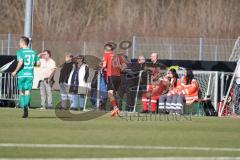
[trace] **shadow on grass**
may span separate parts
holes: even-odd
[[[59,117],[51,116],[38,116],[34,117],[27,117],[30,119],[57,119]],[[63,116],[62,118],[64,118]],[[68,118],[67,116],[66,118]]]
[[[69,110],[60,110],[56,109],[55,112],[56,117],[62,120],[67,121],[86,121],[95,119],[102,116],[106,114],[108,112],[103,111],[99,111],[95,109],[89,111],[83,112],[72,112]]]

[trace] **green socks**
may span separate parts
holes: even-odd
[[[30,105],[30,101],[31,97],[30,95],[25,95],[25,101],[23,102],[25,102],[24,106],[29,106]]]
[[[25,96],[24,95],[20,95],[19,99],[20,97],[20,106],[22,109],[23,110],[24,110],[25,102]]]
[[[31,97],[30,95],[20,95],[19,99],[20,97],[20,106],[22,109],[23,111],[24,107],[25,106],[29,106]]]

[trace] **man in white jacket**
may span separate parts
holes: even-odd
[[[87,94],[88,87],[87,89],[87,80],[89,76],[89,69],[87,65],[84,61],[84,56],[80,55],[73,59],[75,59],[75,63],[71,72],[69,76],[68,82],[69,88],[69,92],[71,99],[71,104],[70,109],[73,110],[78,110],[78,107],[80,107],[80,110],[83,110],[84,106],[85,99],[85,95]]]

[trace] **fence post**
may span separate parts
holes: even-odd
[[[200,37],[199,42],[199,60],[203,60],[203,49],[204,41],[203,37]]]
[[[221,72],[221,79],[220,77],[221,81],[220,79],[221,85],[220,83],[221,87],[221,94],[220,92],[221,96],[220,94],[221,100],[222,100],[225,93],[223,92],[225,92],[224,87],[226,84],[224,84],[224,72]]]
[[[172,59],[172,45],[170,43],[169,48],[169,59]]]
[[[137,37],[133,36],[133,41],[132,45],[133,43],[132,52],[132,59],[136,58],[135,57],[136,43],[136,38]]]
[[[11,41],[11,33],[8,33],[8,53],[7,51],[8,55],[10,55]]]
[[[97,110],[99,110],[100,104],[100,91],[101,87],[100,89],[101,74],[100,72],[102,71],[98,70],[97,83],[97,94],[96,101],[97,99],[96,106]]]
[[[214,51],[215,55],[215,61],[217,61],[218,57],[218,46],[216,44],[215,49],[215,53]]]
[[[1,43],[2,49],[1,47],[2,56],[4,53],[3,54],[4,51],[3,47],[5,47],[3,45],[4,41],[2,39]]]
[[[214,107],[217,112],[218,107],[217,109],[218,99],[218,76],[219,72],[215,72],[215,89],[214,94],[215,92],[214,97]]]
[[[83,49],[83,55],[86,56],[86,42],[84,40]]]
[[[45,49],[45,41],[43,39],[42,44],[42,53]]]

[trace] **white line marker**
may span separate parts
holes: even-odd
[[[141,157],[143,158],[135,157],[126,157],[124,158],[0,158],[0,160],[27,160],[25,159],[34,160],[147,160],[145,159],[150,160],[240,160],[240,157],[154,157],[156,158],[148,157]]]
[[[144,150],[148,149],[149,150],[184,150],[203,151],[217,151],[236,152],[240,152],[240,148],[226,148],[206,147],[176,147],[158,146],[140,146],[122,145],[90,145],[72,144],[26,144],[8,143],[0,143],[0,148],[5,148],[9,147],[10,148],[18,147],[23,148],[96,148],[103,149],[101,148],[108,149],[129,149]]]

